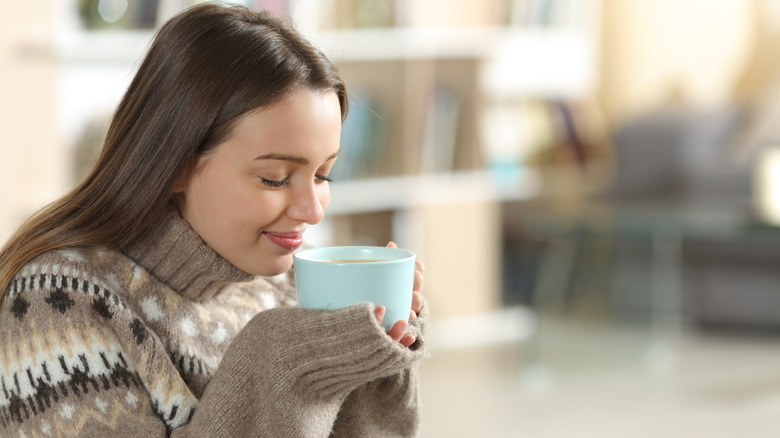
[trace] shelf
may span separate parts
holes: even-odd
[[[337,62],[345,62],[442,58],[481,58],[496,43],[500,40],[505,31],[501,28],[375,28],[324,32],[310,37],[317,45]]]
[[[482,156],[488,148],[480,139],[480,123],[489,105],[499,105],[513,100],[575,98],[594,88],[598,69],[598,25],[589,18],[599,10],[589,1],[585,3],[584,19],[568,26],[405,27],[317,31],[317,26],[298,26],[299,30],[311,29],[310,39],[339,66],[346,80],[372,99],[372,104],[384,120],[385,152],[381,158],[382,168],[370,175],[404,174],[397,176],[332,182],[328,216],[336,216],[319,229],[324,241],[338,235],[341,243],[356,242],[364,236],[391,238],[408,246],[427,259],[426,293],[432,306],[443,317],[495,310],[499,304],[501,255],[502,203],[532,200],[549,191],[543,172],[525,168],[495,173],[489,170],[413,174],[421,167],[420,144],[432,106],[432,94],[437,86],[454,90],[462,100],[458,114],[453,163],[436,169],[483,169],[487,160]],[[155,30],[85,30],[80,27],[75,0],[56,2],[59,18],[55,24],[53,52],[59,68],[56,83],[56,124],[69,145],[75,143],[89,123],[112,112],[155,36]],[[333,2],[301,1],[314,24],[336,6]],[[427,23],[460,23],[434,19],[426,2],[403,2]],[[474,2],[475,7],[493,7],[484,2]],[[435,2],[436,7],[451,7],[448,2]],[[433,131],[440,135],[446,130]]]
[[[480,80],[480,85],[488,97],[499,100],[507,97],[575,99],[590,94],[598,85],[599,55],[598,42],[584,31],[575,29],[523,29],[521,30],[507,30],[490,50]]]
[[[66,64],[109,64],[129,66],[134,66],[138,64],[148,49],[154,36],[154,32],[149,30],[97,30],[93,31],[80,30],[76,31],[61,31],[55,39],[55,52],[58,58]]]
[[[563,28],[531,28],[474,27],[470,28],[382,28],[329,31],[308,36],[313,42],[337,62],[445,58],[486,58],[497,48],[504,47],[507,40],[521,40],[519,50],[529,50],[534,53],[543,52],[550,56],[549,50],[558,51],[562,49],[569,51],[568,47],[586,39],[587,35],[583,30]],[[109,62],[124,61],[130,58],[140,58],[148,48],[155,34],[153,30],[74,30],[60,31],[56,40],[56,51],[65,61],[86,61]]]
[[[392,177],[342,182],[331,183],[331,199],[328,209],[329,214],[333,215],[363,213],[393,210],[402,210],[425,206],[474,202],[492,202],[527,200],[536,196],[541,189],[539,177],[533,170],[522,170],[507,184],[503,184],[495,177],[487,171],[458,172],[452,173]]]
[[[361,63],[391,61],[423,61],[449,59],[472,59],[484,63],[480,77],[480,85],[490,98],[499,99],[509,96],[556,98],[576,98],[587,94],[596,87],[599,55],[596,41],[586,30],[575,28],[536,28],[477,27],[471,28],[437,28],[429,29],[399,28],[333,31],[314,36],[313,41],[337,63]]]
[[[411,28],[399,27],[330,31],[309,35],[311,39],[337,61],[381,60],[392,59],[456,58],[483,58],[508,39],[522,38],[533,44],[540,44],[545,48],[547,40],[551,42],[550,49],[559,46],[558,41],[588,40],[588,32],[579,28],[531,27],[526,28],[494,27],[437,28]]]

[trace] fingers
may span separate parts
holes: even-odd
[[[386,312],[386,308],[383,306],[377,306],[374,311],[377,322],[381,325],[383,321]]]
[[[423,301],[421,291],[424,278],[423,274],[425,269],[423,264],[418,259],[414,279],[414,283],[413,288],[410,321],[416,319],[418,315],[422,309]]]
[[[412,302],[411,309],[414,314],[415,319],[417,315],[421,312],[423,304],[422,294],[418,291],[413,291],[412,298]]]
[[[395,323],[388,334],[394,341],[399,342],[403,347],[407,348],[413,344],[416,340],[415,336],[411,334],[405,333],[408,326],[408,322],[404,320],[400,320]]]
[[[387,245],[388,248],[398,248],[396,244],[394,242],[390,241]]]
[[[406,330],[408,326],[408,322],[404,320],[399,320],[393,325],[388,334],[394,341],[399,342],[404,335]]]
[[[422,287],[423,279],[424,279],[423,274],[419,271],[415,271],[414,277],[413,290],[417,292],[421,291]]]
[[[412,345],[416,340],[415,336],[406,332],[408,326],[408,322],[404,320],[398,320],[387,334],[395,341],[399,343],[406,348]],[[378,323],[381,324],[386,313],[386,308],[383,306],[378,306],[374,312]]]

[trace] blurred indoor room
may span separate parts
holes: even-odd
[[[342,130],[342,153],[334,169],[329,217],[310,236],[312,245],[383,244],[389,240],[416,252],[426,265],[424,293],[431,307],[431,356],[422,364],[423,437],[469,437],[600,438],[776,436],[780,392],[780,268],[780,9],[778,0],[259,0],[238,2],[286,15],[338,64],[350,90],[350,112]],[[0,3],[0,244],[34,211],[72,187],[94,163],[112,112],[160,23],[196,0],[27,0]]]

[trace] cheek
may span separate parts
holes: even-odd
[[[327,184],[322,185],[324,186],[319,193],[318,196],[319,201],[324,211],[325,210],[326,210],[329,204],[330,198],[330,190]]]
[[[197,192],[199,199],[193,201],[193,207],[198,210],[201,216],[208,221],[208,225],[214,231],[222,231],[242,221],[241,217],[246,215],[246,210],[252,208],[253,203],[241,182],[227,176],[229,173],[213,167],[199,182]]]

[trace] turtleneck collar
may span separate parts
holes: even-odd
[[[132,259],[156,278],[181,295],[193,300],[200,301],[213,297],[229,283],[251,281],[255,276],[239,269],[221,256],[203,241],[173,205],[169,206],[159,223],[151,228],[144,236],[121,251]]]

